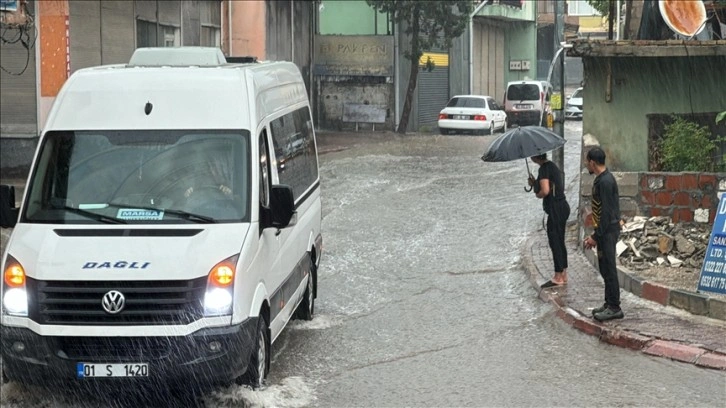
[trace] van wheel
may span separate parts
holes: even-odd
[[[315,295],[314,288],[315,266],[314,261],[311,260],[311,265],[306,289],[303,295],[303,299],[296,309],[295,314],[295,319],[305,320],[309,321],[313,319],[314,309],[314,301]]]
[[[260,315],[258,320],[256,340],[252,355],[248,364],[247,371],[242,377],[238,379],[237,383],[249,385],[254,389],[259,389],[262,385],[265,377],[269,370],[269,348],[270,344],[267,323],[264,316]]]

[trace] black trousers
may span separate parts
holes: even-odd
[[[567,252],[565,241],[565,233],[567,220],[570,214],[570,207],[566,200],[558,200],[553,202],[548,215],[546,228],[549,245],[551,249],[554,263],[554,272],[561,272],[568,267]]]
[[[605,303],[611,308],[617,310],[620,308],[620,290],[617,272],[616,259],[616,246],[620,233],[620,225],[614,224],[607,229],[605,234],[597,240],[597,248],[598,264],[600,273],[603,278],[605,287]]]

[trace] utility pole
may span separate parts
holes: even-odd
[[[554,0],[555,4],[554,33],[554,42],[555,58],[559,58],[559,77],[560,105],[553,110],[553,131],[564,139],[564,123],[565,117],[564,113],[565,99],[564,66],[564,62],[565,54],[564,49],[560,50],[564,41],[564,28],[565,0]],[[552,161],[558,166],[562,173],[564,181],[564,147],[560,147],[552,152]]]

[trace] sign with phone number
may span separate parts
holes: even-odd
[[[698,291],[703,291],[726,294],[726,194],[721,197],[716,216],[715,217],[709,242],[699,278]]]

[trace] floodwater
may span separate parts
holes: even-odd
[[[608,345],[569,327],[554,315],[552,307],[538,299],[520,264],[520,250],[529,233],[542,226],[541,202],[522,189],[526,184],[526,162],[484,163],[479,158],[495,136],[453,136],[413,135],[372,143],[360,143],[351,148],[321,156],[324,250],[321,262],[315,320],[308,322],[293,321],[273,345],[272,368],[265,388],[258,391],[236,386],[206,391],[200,395],[122,393],[85,395],[52,392],[36,388],[24,389],[13,383],[2,386],[2,406],[189,406],[195,404],[212,407],[263,406],[275,407],[408,406],[671,406],[723,407],[726,396],[726,373],[652,357]],[[581,123],[567,122],[565,169],[571,206],[576,209]]]

